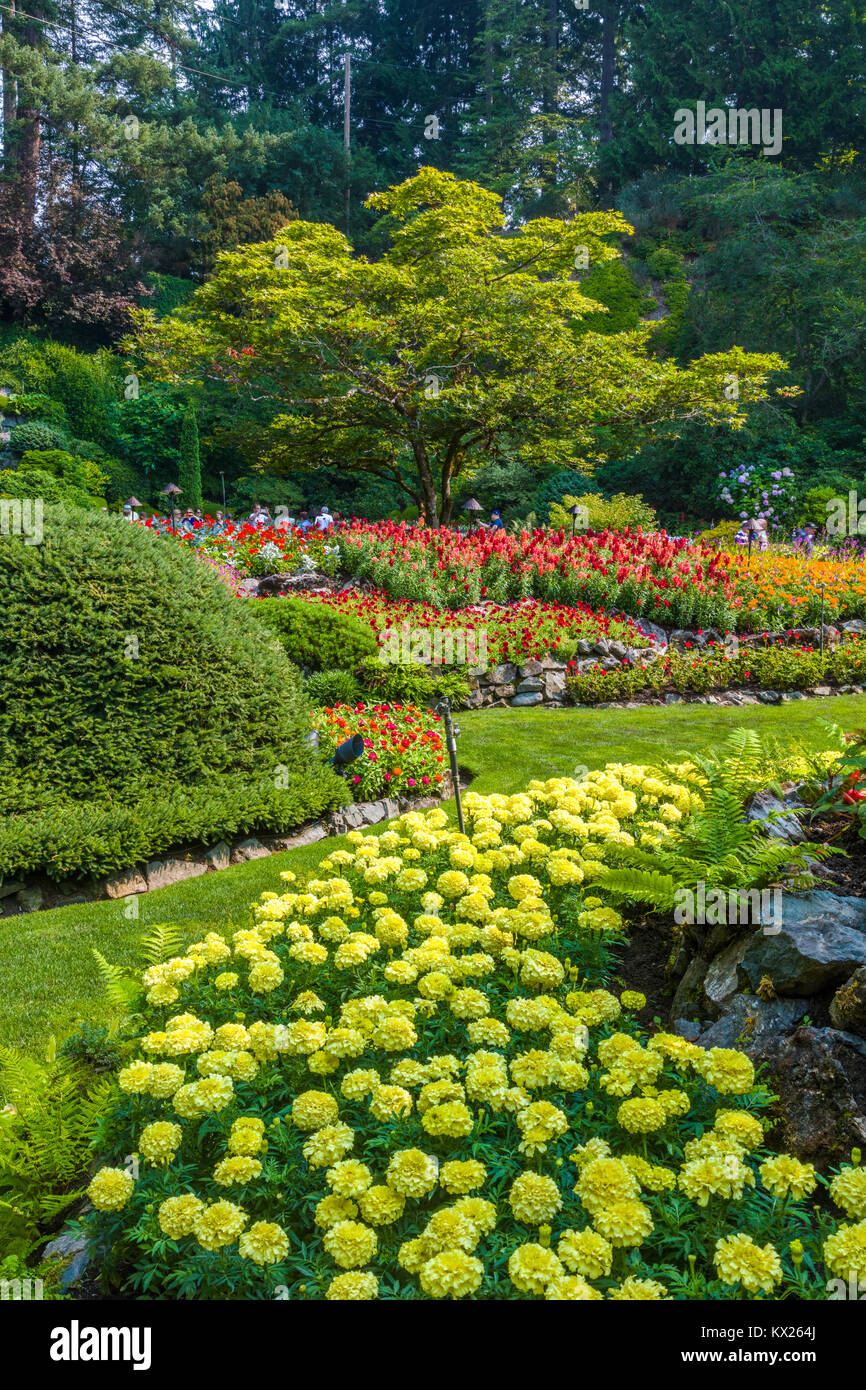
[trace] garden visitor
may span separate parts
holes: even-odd
[[[489,529],[497,530],[504,529],[504,526],[499,509],[494,509],[491,511],[490,518]]]
[[[792,539],[794,546],[801,550],[807,557],[812,555],[814,551],[817,532],[817,526],[813,523],[808,523],[801,527],[797,528],[793,534]]]
[[[306,535],[312,525],[307,511],[301,511],[297,524],[299,529]]]
[[[318,529],[323,532],[334,524],[334,519],[328,509],[326,503],[319,512],[315,520],[315,524]]]
[[[259,503],[254,503],[252,512],[248,518],[249,523],[254,526],[260,527],[268,524],[268,517],[266,512]]]

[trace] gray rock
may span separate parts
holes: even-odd
[[[383,801],[373,801],[375,802],[363,803],[359,805],[363,818],[365,824],[376,824],[386,819],[386,811]]]
[[[328,830],[324,824],[319,823],[308,827],[295,835],[284,837],[280,837],[274,841],[281,850],[286,850],[298,848],[314,844],[328,836]]]
[[[701,1028],[698,1023],[679,1018],[674,1021],[672,1025],[673,1032],[689,1041],[695,1042],[699,1039],[701,1032]]]
[[[862,1147],[866,1141],[866,1115],[863,1108],[866,1088],[866,1041],[846,1032],[802,1025],[791,1034],[767,1038],[752,1054],[757,1064],[766,1063],[769,1084],[779,1097],[778,1112],[780,1119],[777,1133],[781,1148],[805,1160],[815,1161],[823,1168],[832,1163],[849,1160],[852,1147]]]
[[[779,692],[768,690],[756,692],[759,703],[771,705],[779,704],[781,702]]]
[[[267,856],[271,852],[261,841],[253,836],[238,843],[232,852],[231,859],[232,864],[238,864]]]
[[[703,985],[705,995],[709,1005],[711,1015],[715,1017],[728,1005],[738,989],[738,968],[751,941],[751,934],[733,940],[713,957],[706,972]]]
[[[684,703],[684,697],[678,694],[669,693],[664,696],[664,705],[675,705]]]
[[[26,912],[37,911],[42,908],[44,901],[44,894],[41,888],[37,884],[20,890],[16,896],[16,900],[21,909]]]
[[[807,697],[804,692],[798,691],[793,691],[791,692],[782,692],[780,698],[781,702],[792,702],[806,699]]]
[[[839,898],[823,890],[801,895],[784,893],[782,897],[781,928],[776,934],[754,933],[739,967],[739,982],[755,990],[764,976],[770,977],[778,994],[800,997],[811,995],[844,981],[860,966],[866,964],[866,900],[858,898]]]
[[[703,983],[709,963],[703,956],[695,955],[691,959],[678,984],[671,1007],[670,1018],[694,1018],[700,1014],[703,1002]]]
[[[732,705],[738,706],[749,705],[753,705],[758,703],[756,695],[747,692],[735,691],[726,691],[724,694],[727,702]]]
[[[206,852],[204,857],[212,870],[222,870],[229,866],[231,857],[231,848],[229,844],[224,841],[220,841]]]
[[[81,1232],[62,1233],[45,1247],[42,1258],[46,1260],[60,1259],[67,1262],[60,1275],[61,1290],[65,1292],[81,1278],[91,1263],[91,1257],[88,1250],[86,1235]]]
[[[808,1013],[808,1003],[795,999],[781,999],[769,1002],[753,995],[737,994],[733,997],[727,1010],[709,1029],[702,1033],[698,1041],[702,1047],[734,1048],[748,1051],[759,1047],[768,1040],[791,1030]]]
[[[579,655],[585,657],[590,655],[592,651],[592,647],[588,641],[584,639],[578,639],[577,644],[577,651]]]
[[[852,619],[841,624],[841,629],[843,632],[862,633],[866,633],[866,621],[859,619]]]
[[[543,695],[538,692],[525,692],[527,693],[517,694],[510,702],[511,707],[529,707],[538,705],[543,703]]]
[[[551,700],[560,697],[564,694],[566,686],[566,677],[564,672],[551,671],[546,674],[544,680],[544,692],[546,699]]]
[[[203,860],[196,861],[177,858],[166,858],[166,859],[148,862],[145,870],[148,892],[191,878],[199,876],[207,872],[208,866]]]
[[[567,663],[558,660],[549,654],[543,658],[541,663],[542,669],[545,673],[552,672],[559,672],[564,673],[567,668]]]
[[[133,894],[144,893],[148,891],[148,885],[144,875],[139,869],[134,867],[112,875],[104,880],[102,885],[107,897],[114,899],[126,897]]]
[[[0,899],[18,893],[25,885],[24,880],[14,879],[10,879],[0,884]]]
[[[514,683],[498,685],[493,688],[493,694],[496,699],[502,700],[510,698],[516,693],[516,689]]]
[[[487,673],[490,684],[497,685],[511,684],[515,681],[517,674],[517,667],[511,663],[504,663],[493,668]]]
[[[829,686],[822,686],[824,685],[812,687],[810,693],[817,697],[824,698],[831,696],[833,692]]]
[[[755,793],[746,812],[746,819],[751,822],[759,822],[771,837],[797,844],[805,839],[805,834],[796,815],[769,789]]]
[[[628,656],[628,648],[622,642],[614,640],[608,640],[609,654],[615,657],[620,661],[625,660]]]
[[[520,694],[541,692],[544,688],[544,680],[539,676],[534,676],[523,678],[517,686],[517,693]]]
[[[830,1005],[830,1017],[834,1027],[840,1030],[866,1037],[866,967],[860,967],[853,974],[837,991]]]
[[[591,652],[601,656],[609,656],[610,650],[608,639],[601,637],[594,642],[590,648]]]
[[[522,680],[532,677],[537,677],[541,675],[543,670],[542,664],[539,660],[533,659],[522,665],[519,669],[519,673]]]
[[[675,629],[670,634],[669,641],[669,645],[679,650],[702,647],[704,644],[703,636],[692,630]]]
[[[652,639],[659,648],[663,650],[668,647],[668,637],[666,631],[661,627],[643,618],[636,621],[636,625],[639,630]]]

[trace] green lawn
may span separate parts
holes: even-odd
[[[81,1017],[104,1023],[110,1016],[90,950],[94,946],[114,963],[132,965],[140,936],[153,924],[183,921],[192,941],[211,929],[226,930],[248,923],[249,906],[265,888],[280,888],[280,869],[309,870],[342,841],[330,839],[312,846],[213,873],[136,899],[139,918],[129,920],[125,902],[108,901],[4,919],[0,925],[0,1041],[31,1051],[42,1052],[50,1033],[61,1039]],[[777,707],[722,708],[707,706],[680,706],[635,710],[497,710],[460,713],[460,763],[477,775],[474,787],[481,792],[519,790],[529,779],[571,775],[577,765],[596,767],[611,761],[652,762],[687,750],[702,751],[723,740],[733,728],[744,725],[816,744],[822,742],[821,718],[852,728],[866,722],[866,697],[837,697],[822,701],[809,700]]]

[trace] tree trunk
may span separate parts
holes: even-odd
[[[411,444],[422,489],[424,504],[424,514],[426,524],[433,529],[438,529],[440,525],[436,491],[428,456],[423,442],[418,436],[412,438]]]

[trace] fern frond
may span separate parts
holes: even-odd
[[[146,965],[155,965],[160,964],[178,954],[181,948],[183,938],[181,929],[176,924],[159,924],[154,927],[150,934],[142,939],[140,949],[141,957]]]
[[[124,974],[121,967],[109,963],[98,949],[91,947],[91,952],[96,962],[109,1002],[115,1006],[123,1007],[133,1002],[141,992],[141,986],[138,981]]]

